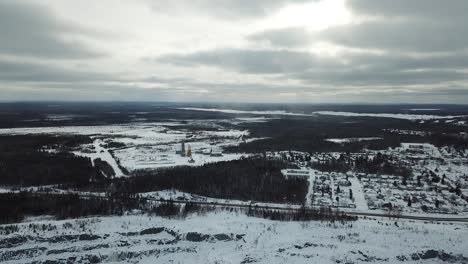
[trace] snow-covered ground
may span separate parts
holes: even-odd
[[[90,157],[94,167],[94,159],[100,158],[102,160],[107,162],[113,169],[115,173],[115,177],[121,177],[125,175],[119,167],[117,163],[107,149],[101,146],[103,142],[99,139],[95,139],[93,143],[93,146],[94,152],[90,152],[76,151],[73,152],[75,155],[88,157]]]
[[[384,138],[378,137],[364,137],[362,138],[329,138],[324,140],[327,141],[335,143],[345,143],[354,142],[365,141],[380,140]]]
[[[309,171],[309,187],[308,192],[306,196],[306,206],[308,206],[312,205],[312,201],[314,190],[315,172],[315,170],[311,169]]]
[[[359,211],[367,211],[368,209],[367,202],[364,196],[364,194],[363,189],[361,184],[357,178],[353,176],[354,177],[349,177],[348,179],[351,183],[351,188],[353,192],[354,201],[356,206],[356,210]]]
[[[119,178],[124,175],[118,164],[130,171],[137,169],[169,167],[183,165],[198,166],[208,163],[238,159],[248,154],[240,153],[222,153],[223,148],[255,140],[257,138],[247,138],[250,131],[244,130],[229,129],[221,124],[227,120],[186,120],[182,121],[145,123],[137,123],[118,125],[87,126],[48,127],[14,128],[0,129],[0,134],[74,134],[91,136],[94,140],[93,145],[83,145],[82,149],[72,152],[77,155],[86,156],[92,159],[99,158],[110,163]],[[193,160],[176,152],[181,150],[181,142],[191,147]],[[267,118],[258,118],[236,119],[235,123],[252,122],[264,122]],[[125,146],[109,149],[105,146],[109,143],[123,144]],[[208,130],[191,130],[191,126],[203,126]],[[47,151],[54,151],[52,148]]]
[[[318,263],[324,264],[335,263],[466,263],[468,259],[466,248],[468,229],[466,224],[447,223],[438,224],[401,220],[363,219],[345,224],[313,221],[309,222],[281,222],[248,217],[234,212],[213,212],[202,216],[192,215],[185,219],[169,219],[144,215],[134,215],[118,217],[102,217],[62,221],[38,220],[18,225],[7,234],[7,225],[0,228],[1,235],[0,259],[1,263],[43,263],[47,261],[132,263]]]
[[[436,108],[414,108],[412,109],[407,109],[410,111],[439,111],[444,109]]]
[[[451,119],[461,117],[466,117],[462,115],[460,116],[443,116],[439,115],[409,114],[401,114],[379,113],[359,113],[349,112],[327,111],[316,111],[318,112],[314,112],[314,114],[325,115],[341,116],[360,117],[374,117],[393,118],[397,119],[416,120],[423,120],[446,119]]]
[[[205,108],[177,108],[181,110],[198,111],[219,112],[233,114],[244,114],[265,115],[275,115],[294,116],[312,116],[309,114],[289,112],[288,112],[281,110],[260,111],[248,111],[229,109],[225,109]]]
[[[140,193],[142,197],[148,198],[148,200],[160,200],[187,201],[197,202],[212,203],[224,204],[237,205],[246,205],[265,206],[279,208],[299,209],[302,206],[298,204],[278,203],[271,203],[250,201],[246,201],[231,199],[213,198],[184,192],[173,189],[168,189],[166,190],[159,191]]]
[[[117,158],[119,159],[122,166],[130,170],[153,168],[157,168],[177,166],[199,166],[208,163],[240,159],[242,156],[247,157],[248,154],[226,153],[221,156],[211,156],[208,154],[192,154],[193,162],[188,158],[175,153],[175,147],[165,152],[158,151],[159,147],[151,147],[143,148],[134,147],[127,149],[117,150],[114,152]]]

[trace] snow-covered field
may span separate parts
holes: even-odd
[[[317,111],[310,113],[303,113],[289,112],[281,110],[259,111],[251,111],[228,109],[206,108],[177,108],[181,110],[198,111],[219,112],[231,114],[241,114],[262,115],[269,116],[267,115],[288,116],[304,116],[327,115],[337,116],[360,117],[373,117],[390,118],[410,120],[429,120],[450,119],[454,119],[459,118],[466,117],[466,115],[444,115],[422,114],[414,114],[392,113],[357,113],[353,112],[333,111]],[[420,111],[436,111],[442,109],[409,109],[409,111],[415,112]],[[463,125],[467,122],[461,121],[456,124]]]
[[[384,138],[378,137],[365,137],[363,138],[329,138],[324,140],[327,141],[335,143],[340,143],[338,144],[345,143],[354,142],[365,141],[380,140]]]
[[[289,112],[288,112],[281,110],[260,111],[246,111],[242,110],[226,109],[205,108],[177,108],[181,110],[198,111],[219,112],[231,114],[244,114],[265,115],[274,115],[293,116],[312,116],[309,114]]]
[[[99,263],[269,263],[404,263],[468,263],[467,246],[468,229],[466,224],[447,223],[441,224],[402,220],[363,219],[345,224],[313,221],[309,222],[281,222],[248,217],[234,212],[213,212],[202,216],[192,215],[185,219],[169,219],[144,215],[133,215],[118,217],[101,217],[63,221],[39,220],[17,225],[9,230],[8,226],[1,226],[0,259],[1,263],[44,263],[48,261],[58,261],[58,263]]]
[[[72,152],[77,155],[89,157],[92,159],[99,158],[107,162],[112,166],[118,177],[124,175],[118,164],[130,171],[137,169],[169,167],[183,165],[198,166],[206,163],[238,159],[248,155],[241,153],[222,153],[223,148],[254,140],[256,138],[247,138],[250,131],[230,129],[220,124],[227,120],[187,120],[183,122],[179,121],[167,122],[123,124],[119,125],[85,126],[49,127],[15,128],[0,129],[0,135],[5,134],[71,134],[91,136],[94,140],[93,144],[85,145],[80,149]],[[177,152],[181,150],[182,141],[191,148],[193,161]],[[237,124],[247,122],[264,122],[267,118],[245,118],[232,120]],[[191,130],[191,126],[203,126],[208,130]],[[124,146],[109,148],[105,147],[109,143],[116,143]]]
[[[450,119],[462,117],[466,117],[464,116],[449,116],[435,115],[413,114],[400,114],[378,113],[359,113],[349,112],[329,111],[316,111],[318,112],[314,112],[314,114],[325,115],[340,116],[359,117],[374,117],[393,118],[397,119],[416,120],[425,120],[446,119]]]
[[[92,152],[87,152],[77,151],[73,152],[75,155],[88,157],[90,157],[94,167],[94,159],[100,158],[102,160],[107,162],[113,169],[115,173],[115,177],[120,177],[124,176],[124,174],[120,168],[115,160],[106,148],[102,147],[102,141],[99,139],[95,139],[93,143],[93,147],[94,151]]]

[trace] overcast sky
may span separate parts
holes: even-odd
[[[0,0],[0,100],[82,100],[173,101],[354,103],[359,102],[380,103],[468,103],[468,0],[462,0],[191,0],[131,0],[125,1],[103,0],[40,0]]]

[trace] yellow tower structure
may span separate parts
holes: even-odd
[[[186,156],[191,159],[192,159],[192,152],[191,147],[189,144],[187,151],[187,155]]]

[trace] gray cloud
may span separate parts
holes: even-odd
[[[315,71],[303,72],[292,76],[293,78],[297,78],[305,81],[309,83],[321,83],[329,85],[351,85],[365,87],[373,86],[392,85],[396,86],[403,85],[412,85],[437,84],[455,81],[467,81],[468,77],[466,73],[460,72],[437,70],[413,71],[381,71],[370,69],[361,70],[357,69],[352,70],[334,71],[323,71],[325,72]]]
[[[87,32],[86,29],[80,28],[57,20],[51,12],[43,6],[19,1],[14,1],[0,0],[0,54],[53,58],[69,58],[73,59],[78,58],[84,58],[102,56],[102,53],[95,51],[76,41],[67,42],[62,39],[64,35],[75,35],[82,36],[88,34],[94,35],[97,33],[91,31]]]
[[[337,62],[305,52],[285,50],[255,50],[233,49],[218,49],[220,50],[204,51],[181,55],[168,55],[153,59],[154,61],[182,66],[197,66],[202,65],[219,67],[244,73],[270,74],[303,71],[310,68],[318,66],[323,67],[330,67],[335,66]]]
[[[407,52],[437,52],[463,50],[468,48],[468,29],[464,23],[446,23],[439,21],[405,20],[396,20],[394,21],[380,20],[375,21],[339,26],[317,34],[314,38],[318,40],[326,40],[340,45],[358,48],[366,48],[390,51]]]
[[[252,41],[265,42],[277,47],[290,48],[305,47],[317,41],[325,41],[334,43],[338,45],[364,49],[373,49],[396,52],[433,52],[462,51],[468,48],[468,27],[463,23],[449,23],[441,21],[404,20],[381,20],[364,22],[333,27],[327,30],[315,33],[310,33],[303,28],[297,28],[275,29],[256,33],[249,36],[248,39]]]
[[[337,57],[322,57],[309,53],[284,50],[249,50],[227,49],[222,50],[205,51],[182,55],[169,55],[155,59],[155,61],[190,67],[202,65],[211,66],[248,74],[281,74],[282,79],[297,79],[311,83],[329,85],[359,85],[363,86],[380,85],[401,85],[442,83],[453,81],[464,81],[468,78],[464,71],[468,66],[468,53],[416,57],[397,53],[390,53],[379,55],[368,53],[344,53]]]
[[[154,11],[159,12],[180,12],[186,10],[197,11],[202,14],[211,16],[222,19],[256,18],[268,15],[286,5],[291,4],[304,2],[317,1],[315,0],[254,0],[256,1],[248,0],[219,0],[215,1],[209,0],[184,0],[180,1],[152,1],[150,2]]]
[[[307,45],[311,43],[311,37],[305,28],[299,27],[294,27],[292,28],[276,29],[259,32],[248,36],[248,39],[251,41],[265,42],[273,46],[289,48],[302,47]]]
[[[468,53],[464,52],[452,53],[440,55],[414,56],[398,54],[399,53],[388,53],[380,55],[376,54],[349,53],[341,55],[347,60],[349,60],[351,65],[357,68],[371,68],[377,71],[391,71],[426,70],[430,69],[437,70],[443,69],[447,71],[462,70],[468,68]]]
[[[118,80],[118,77],[94,72],[86,71],[67,70],[61,67],[56,67],[41,63],[30,63],[6,61],[0,60],[0,80],[4,82],[76,82],[114,80]]]
[[[249,40],[267,42],[274,46],[292,48],[306,46],[317,41],[327,41],[343,46],[364,49],[375,49],[396,52],[435,52],[460,51],[468,49],[468,31],[466,15],[468,8],[468,1],[464,0],[443,1],[435,0],[416,0],[412,1],[402,0],[384,0],[380,1],[370,0],[348,0],[347,5],[355,14],[373,17],[374,19],[361,22],[337,26],[315,33],[309,33],[303,28],[274,29],[256,33],[248,37]]]
[[[448,1],[432,0],[413,0],[409,1],[405,0],[381,0],[377,1],[373,0],[348,0],[347,5],[353,12],[361,14],[382,16],[389,17],[413,17],[438,20],[441,19],[449,19],[451,20],[460,18],[464,19],[466,16],[466,12],[468,9],[468,2],[465,0],[452,0]]]
[[[377,19],[365,22],[336,27],[315,36],[341,45],[354,47],[406,52],[430,52],[463,50],[468,48],[468,29],[466,25],[466,12],[468,8],[468,1],[462,0],[445,1],[433,0],[384,0],[380,1],[368,0],[348,0],[347,5],[357,15],[376,17]]]
[[[45,2],[0,0],[0,99],[11,98],[54,99],[139,100],[283,100],[283,96],[297,100],[305,100],[303,96],[316,95],[317,100],[333,101],[336,93],[339,97],[337,101],[343,102],[371,100],[377,102],[410,102],[416,100],[454,102],[468,98],[467,80],[468,64],[468,30],[465,12],[468,8],[468,0],[441,1],[437,0],[347,0],[347,5],[356,16],[373,18],[368,20],[355,20],[350,24],[332,27],[313,33],[304,28],[284,28],[258,32],[247,37],[248,43],[245,48],[227,48],[185,53],[173,53],[154,58],[149,56],[146,61],[155,63],[158,71],[165,71],[161,63],[179,67],[169,67],[169,75],[153,76],[151,65],[140,65],[131,59],[128,63],[129,72],[117,73],[103,73],[85,69],[77,72],[66,60],[58,61],[49,59],[90,59],[103,54],[75,40],[101,38],[101,33],[59,20],[51,10],[76,10],[69,7],[62,9],[49,9]],[[250,22],[245,19],[260,19],[290,3],[309,2],[305,0],[222,0],[218,1],[204,0],[156,1],[147,0],[158,15],[175,16],[174,23],[183,30],[185,23],[202,16],[202,24],[208,26],[210,22],[235,23],[247,26]],[[109,66],[107,70],[125,68],[126,65],[109,65],[113,63],[125,63],[126,56],[117,55],[119,48],[149,50],[145,46],[155,45],[154,49],[164,53],[164,45],[177,42],[178,34],[164,34],[164,30],[171,31],[170,25],[162,29],[155,26],[154,34],[161,30],[161,40],[167,36],[167,43],[160,47],[151,38],[120,42],[108,49],[117,56],[98,61],[96,65]],[[192,79],[185,67],[214,67],[222,71],[253,75],[258,75],[262,82],[236,82],[232,80],[219,80],[214,76],[209,80]],[[333,43],[343,48],[336,57],[307,52],[310,46],[322,41]],[[204,32],[200,32],[195,48],[203,47]],[[219,39],[208,36],[210,46]],[[143,19],[142,23],[152,22],[150,16]],[[224,40],[214,46],[227,46]],[[139,29],[146,30],[144,25],[136,23]],[[101,21],[92,21],[98,28]],[[132,78],[132,72],[140,77]],[[170,76],[188,76],[179,78]]]

